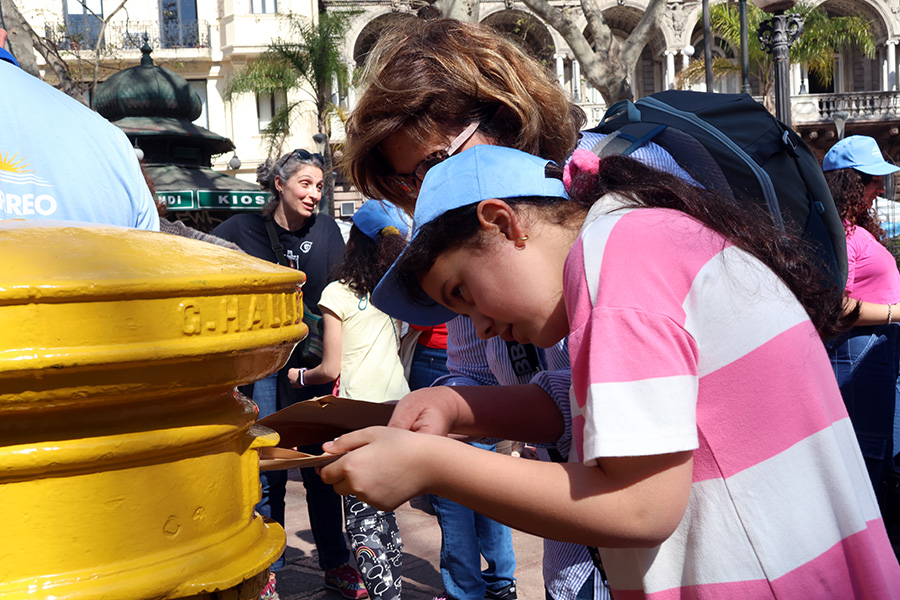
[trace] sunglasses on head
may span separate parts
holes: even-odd
[[[291,153],[287,154],[281,163],[281,167],[295,157],[304,161],[311,160],[316,160],[324,163],[324,159],[321,154],[316,153],[312,153],[304,149],[294,149]]]
[[[476,121],[471,123],[445,148],[429,154],[419,162],[410,174],[393,174],[390,181],[412,199],[417,196],[419,188],[427,173],[432,167],[444,161],[455,154],[474,134],[479,126],[480,122]]]

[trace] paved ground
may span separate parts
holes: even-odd
[[[297,470],[292,470],[289,475],[286,513],[287,533],[286,567],[278,575],[277,589],[281,600],[319,599],[324,600],[342,600],[342,596],[323,587],[323,575],[318,566],[306,508],[304,490]],[[425,511],[431,508],[421,499],[415,499],[396,511],[404,546],[404,570],[402,595],[404,600],[430,600],[442,591],[439,568],[440,530],[434,516]],[[524,533],[512,531],[517,561],[518,597],[523,600],[542,600],[544,595],[541,571],[542,543],[540,539]]]

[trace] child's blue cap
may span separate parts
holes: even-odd
[[[387,201],[370,200],[364,202],[351,218],[352,222],[367,236],[376,241],[378,236],[385,228],[395,228],[392,232],[406,239],[409,228],[405,217],[398,207]]]
[[[839,141],[826,154],[823,161],[823,171],[830,171],[839,169],[850,168],[870,175],[881,176],[900,171],[900,167],[895,166],[884,160],[882,153],[875,139],[867,136],[854,135]]]
[[[546,167],[553,162],[511,148],[488,145],[476,145],[432,167],[425,177],[418,195],[413,222],[413,241],[423,226],[451,210],[491,199],[508,199],[520,197],[538,197],[569,198],[560,178],[546,175]],[[432,326],[447,322],[458,315],[421,293],[421,298],[411,298],[398,282],[397,263],[403,259],[406,249],[377,286],[372,296],[373,304],[388,315],[418,326]]]

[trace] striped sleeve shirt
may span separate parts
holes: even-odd
[[[498,338],[479,340],[470,319],[461,316],[448,323],[448,368],[451,374],[436,381],[434,385],[513,385],[528,382],[529,378],[524,378],[515,374],[504,343]],[[552,540],[545,540],[543,568],[545,586],[553,600],[574,600],[589,577],[595,570],[586,547]],[[563,457],[568,456],[571,439],[571,421],[569,409],[569,392],[571,380],[567,347],[565,340],[553,348],[545,350],[537,349],[543,370],[529,380],[542,388],[556,401],[567,425],[564,434],[555,444],[555,448]],[[650,142],[630,155],[648,166],[674,174],[689,181],[694,181],[662,147]],[[577,144],[578,149],[590,149],[607,135],[582,131]],[[608,592],[601,584],[599,575],[595,575],[593,600],[608,600]],[[538,452],[544,460],[550,460],[546,450],[539,448]]]
[[[689,505],[676,532],[658,547],[643,549],[600,549],[616,600],[691,598],[723,600],[746,599],[900,598],[900,568],[890,547],[855,438],[824,349],[802,306],[770,269],[683,213],[662,209],[621,210],[616,197],[608,194],[594,206],[567,260],[565,272],[565,299],[571,327],[569,339],[573,381],[573,459],[592,466],[599,458],[693,451],[693,479]]]

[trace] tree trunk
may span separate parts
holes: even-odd
[[[35,49],[41,54],[59,81],[57,88],[82,103],[87,104],[80,86],[72,79],[68,66],[58,53],[56,49],[44,38],[38,35],[23,17],[12,0],[0,0],[6,25],[16,28],[16,40],[14,41],[13,31],[9,29],[11,42],[19,45],[14,47],[13,53],[24,69],[39,78],[39,72],[36,66],[34,53]],[[33,66],[33,71],[25,67],[28,60]]]
[[[8,41],[11,53],[15,56],[22,69],[35,77],[39,77],[39,72],[35,58],[35,51],[34,42],[30,33],[31,28],[25,20],[12,0],[0,0],[0,15],[2,19],[0,26],[7,30],[9,36]]]
[[[333,154],[331,147],[330,130],[329,124],[327,121],[327,113],[321,105],[317,113],[318,128],[318,132],[326,136],[323,151],[323,156],[325,164],[322,197],[320,201],[320,211],[325,212],[330,216],[334,217],[334,180],[333,173],[334,169]]]
[[[631,83],[631,76],[637,65],[644,47],[664,15],[666,0],[651,0],[641,19],[626,40],[622,41],[615,37],[605,20],[596,0],[581,0],[581,9],[589,25],[583,33],[567,13],[551,5],[545,0],[522,0],[528,7],[562,35],[580,64],[582,73],[590,84],[599,91],[608,105],[623,99],[633,99],[634,95]]]
[[[439,9],[444,17],[457,19],[457,20],[470,23],[478,23],[480,14],[480,0],[436,0],[434,6]]]

